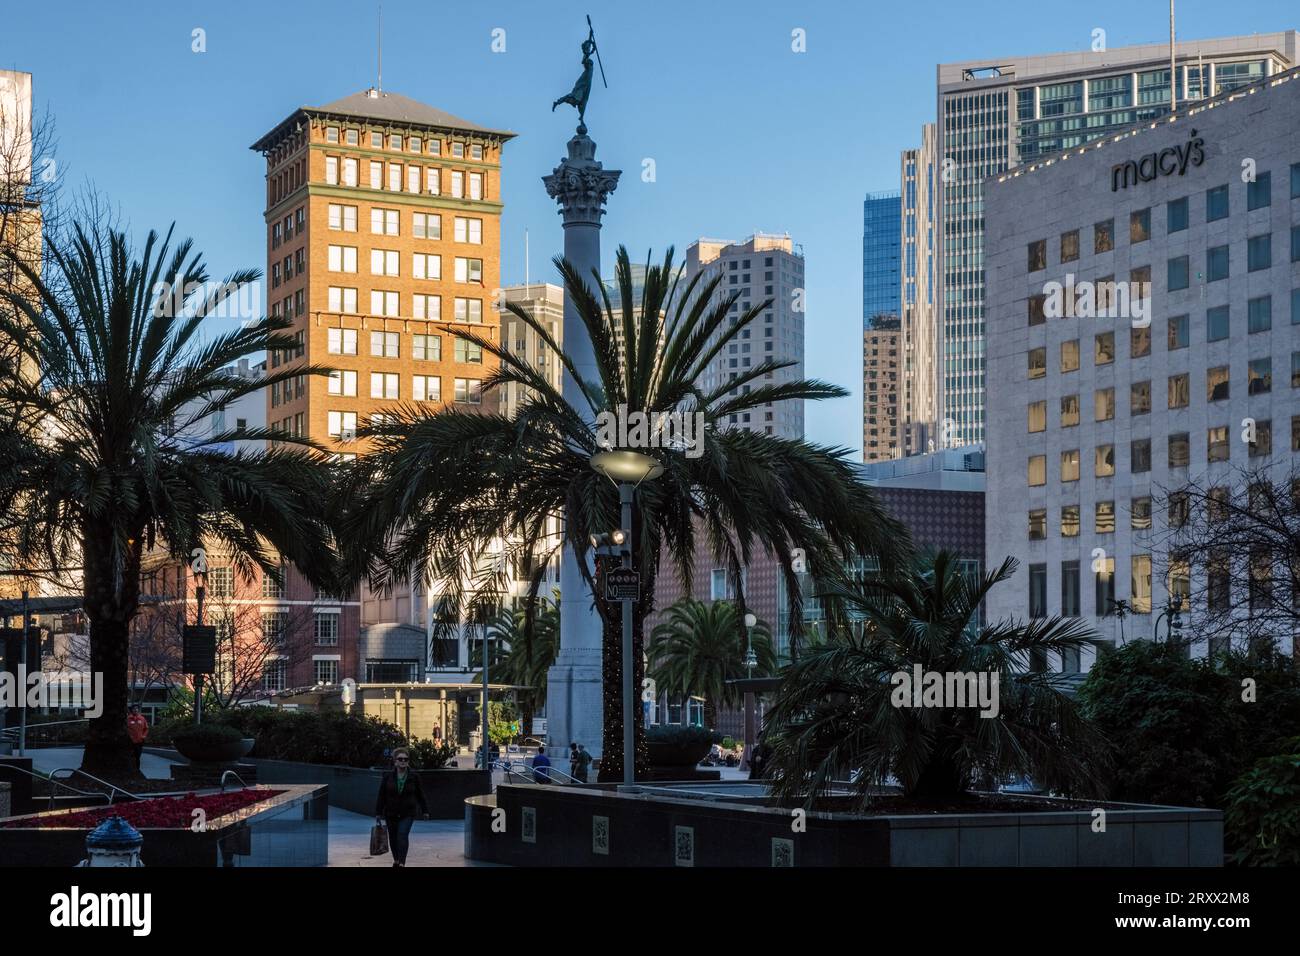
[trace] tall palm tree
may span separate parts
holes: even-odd
[[[1081,621],[1061,618],[980,624],[977,613],[988,592],[1015,572],[1014,558],[981,579],[967,578],[951,553],[941,551],[894,575],[831,588],[860,626],[837,621],[824,642],[784,672],[782,686],[769,713],[763,739],[774,748],[770,763],[776,793],[787,801],[808,803],[826,792],[835,775],[857,769],[856,801],[865,808],[874,789],[893,776],[910,797],[940,801],[958,798],[980,780],[1001,780],[1012,774],[1027,775],[1055,792],[1099,794],[1107,749],[1101,734],[1082,716],[1056,674],[1032,671],[1032,660],[1045,653],[1077,651],[1093,641],[1094,635]],[[911,706],[896,675],[913,673],[918,663],[925,674],[998,674],[997,716],[983,716],[974,706]]]
[[[446,331],[470,338],[500,362],[483,383],[485,392],[513,383],[528,390],[515,419],[446,407],[428,415],[413,409],[362,430],[376,450],[357,462],[344,539],[353,545],[352,573],[381,588],[419,568],[444,585],[449,607],[462,608],[465,595],[503,590],[506,577],[501,569],[466,575],[491,542],[505,540],[507,553],[534,566],[533,594],[558,543],[546,534],[563,514],[563,541],[582,555],[589,547],[589,536],[619,524],[618,489],[590,468],[590,457],[602,449],[594,419],[606,410],[702,415],[702,452],[694,458],[683,448],[656,449],[664,474],[639,489],[632,523],[633,565],[641,574],[643,598],[634,611],[634,685],[641,686],[644,618],[653,608],[654,583],[663,554],[688,581],[699,534],[737,578],[756,547],[773,552],[781,566],[796,628],[801,601],[794,549],[802,549],[811,573],[828,578],[849,552],[875,556],[888,567],[906,546],[906,533],[851,470],[848,450],[722,427],[728,416],[780,401],[820,400],[848,394],[839,387],[807,379],[777,383],[768,377],[793,363],[764,361],[713,388],[701,384],[705,368],[751,325],[770,301],[731,316],[739,292],[715,296],[721,277],[680,287],[670,248],[662,263],[647,266],[638,304],[627,250],[619,248],[616,273],[621,306],[614,308],[598,276],[583,277],[563,258],[555,259],[569,299],[593,343],[600,380],[583,381],[547,326],[514,302],[506,306],[556,354],[566,373],[581,383],[583,400],[575,407],[526,359],[459,325]],[[601,778],[622,777],[620,609],[597,594],[594,601],[604,623],[604,715]],[[646,767],[643,728],[637,726],[636,770]]]
[[[743,697],[729,682],[749,675],[744,663],[747,648],[752,645],[757,661],[754,676],[769,676],[776,671],[776,658],[768,626],[762,620],[749,630],[747,645],[742,615],[731,601],[704,602],[686,598],[668,607],[664,621],[653,629],[649,643],[650,673],[657,690],[704,698],[704,722],[709,730],[716,728],[720,705],[736,706]]]
[[[264,319],[199,339],[204,321],[260,274],[240,271],[221,284],[209,283],[206,267],[188,239],[171,249],[171,231],[160,241],[152,231],[137,256],[124,233],[77,230],[68,246],[51,249],[56,273],[44,279],[10,254],[35,291],[35,297],[8,296],[14,311],[0,310],[0,337],[18,345],[25,361],[0,369],[0,405],[19,410],[0,424],[0,444],[22,452],[0,475],[0,512],[19,516],[26,533],[9,543],[18,566],[81,564],[92,671],[103,674],[103,717],[91,721],[82,767],[89,772],[125,777],[133,772],[125,732],[129,630],[139,606],[141,558],[146,549],[163,548],[187,563],[193,549],[210,540],[228,547],[238,570],[247,575],[255,565],[277,576],[280,553],[320,586],[332,586],[331,534],[319,503],[328,499],[329,470],[320,454],[304,449],[228,453],[220,443],[262,439],[291,441],[290,436],[264,428],[199,436],[186,434],[197,422],[241,397],[315,368],[299,366],[252,380],[228,371],[239,359],[297,345],[281,319]]]
[[[524,733],[531,733],[532,719],[538,708],[545,704],[549,669],[554,663],[559,651],[559,603],[557,590],[552,601],[541,601],[530,629],[528,608],[504,609],[489,627],[497,639],[489,651],[489,678],[492,683],[506,683],[528,688],[519,695]],[[475,674],[475,680],[481,679],[481,670]]]

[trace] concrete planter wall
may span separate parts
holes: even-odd
[[[613,789],[501,785],[493,797],[477,797],[466,802],[465,854],[470,859],[518,865],[605,866],[839,866],[1042,867],[1046,866],[1149,867],[1222,866],[1223,826],[1221,811],[1107,803],[1105,832],[1095,832],[1091,812],[1069,810],[998,814],[949,814],[871,817],[851,814],[807,813],[803,832],[795,832],[790,811],[729,802],[618,792]],[[506,829],[493,831],[491,813],[498,805],[506,811]]]
[[[326,866],[328,862],[328,805],[323,787],[303,786],[230,814],[209,820],[206,831],[197,833],[187,829],[144,828],[141,860],[147,867],[231,867]],[[86,857],[85,845],[88,829],[0,828],[0,861],[27,866],[70,868]],[[39,819],[69,811],[34,814]]]
[[[366,815],[373,815],[380,782],[384,771],[368,769],[254,758],[248,758],[244,761],[257,767],[258,783],[268,785],[295,783],[328,785],[328,799],[331,806]],[[484,770],[448,769],[413,771],[419,775],[432,819],[459,819],[463,816],[465,798],[491,793],[490,773]]]

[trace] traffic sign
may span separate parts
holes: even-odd
[[[183,642],[182,669],[184,673],[193,675],[204,674],[211,674],[215,672],[216,640],[216,627],[212,625],[183,625]]]
[[[604,576],[605,588],[605,600],[609,602],[630,601],[635,602],[639,601],[640,583],[639,572],[631,569],[617,568],[606,571]]]

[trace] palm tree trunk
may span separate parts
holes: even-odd
[[[602,619],[602,666],[603,712],[602,751],[598,782],[621,782],[623,778],[622,604],[607,604],[598,592],[596,604]],[[641,712],[640,691],[645,677],[644,646],[645,600],[634,604],[632,637],[634,718],[638,718]],[[648,775],[648,752],[643,721],[634,719],[634,779],[646,779]],[[647,585],[643,576],[642,597],[652,592],[653,580]],[[598,562],[597,579],[606,566]]]
[[[84,569],[84,605],[89,625],[91,678],[102,675],[100,716],[90,720],[82,765],[84,771],[110,780],[138,776],[126,728],[129,688],[128,677],[129,667],[130,623],[138,606],[140,537],[128,556],[121,589],[117,589],[111,559],[111,538],[90,529],[83,535]]]

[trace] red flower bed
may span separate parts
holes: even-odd
[[[282,790],[244,790],[200,796],[192,792],[181,796],[135,801],[76,812],[43,817],[0,822],[0,827],[13,828],[92,829],[114,815],[120,816],[136,828],[190,829],[194,821],[193,810],[202,808],[208,821],[286,792]]]

